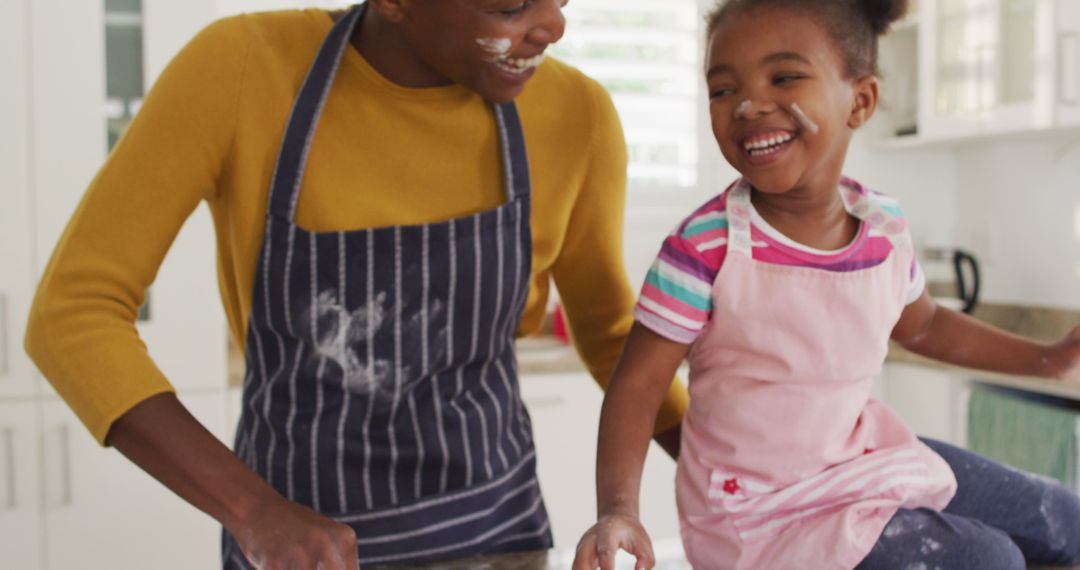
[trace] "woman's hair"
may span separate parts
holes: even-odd
[[[818,22],[826,31],[840,51],[846,63],[848,77],[857,78],[872,74],[879,75],[877,63],[878,55],[878,37],[886,32],[891,24],[906,15],[910,0],[720,0],[718,4],[707,16],[707,38],[711,38],[716,29],[725,18],[735,12],[761,7],[773,7],[797,11]]]

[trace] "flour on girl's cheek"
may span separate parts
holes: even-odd
[[[791,106],[792,113],[795,118],[802,126],[804,128],[812,134],[816,134],[819,130],[819,126],[808,116],[804,113],[797,103],[792,103]]]
[[[509,56],[512,45],[511,39],[507,38],[477,38],[476,42],[484,51],[488,53],[492,61],[504,59]]]

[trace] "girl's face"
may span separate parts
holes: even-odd
[[[706,65],[712,130],[726,159],[759,190],[772,194],[787,192],[793,189],[834,191],[840,177],[847,148],[853,131],[872,115],[877,98],[877,83],[875,77],[847,78],[845,72],[846,66],[841,54],[823,28],[804,15],[777,8],[750,8],[733,12],[720,23],[710,39]]]
[[[397,0],[401,29],[417,63],[433,84],[458,83],[478,93],[487,100],[500,103],[511,101],[519,94],[542,60],[545,49],[562,37],[566,23],[561,10],[568,0]]]

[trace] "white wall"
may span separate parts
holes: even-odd
[[[859,132],[851,144],[844,173],[870,188],[893,197],[900,201],[909,220],[913,238],[917,246],[954,246],[955,221],[958,210],[956,188],[958,184],[954,157],[948,148],[877,149],[870,145],[871,132]]]
[[[911,149],[878,149],[868,144],[868,137],[857,137],[850,152],[846,172],[869,186],[899,198],[909,216],[915,241],[921,246],[954,246],[972,251],[980,262],[982,274],[980,299],[985,302],[1080,309],[1080,130],[1062,132],[1012,135],[993,139]]]
[[[957,214],[957,243],[973,250],[982,261],[985,301],[1080,309],[1080,131],[1017,140],[987,142],[965,146],[956,150],[957,190],[958,203],[962,205]]]

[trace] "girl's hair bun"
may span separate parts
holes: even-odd
[[[861,5],[868,22],[875,34],[880,35],[886,32],[892,23],[902,18],[909,12],[910,0],[855,0],[857,4]]]

